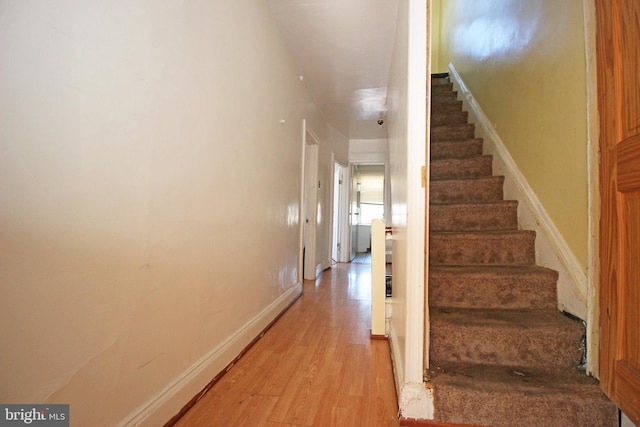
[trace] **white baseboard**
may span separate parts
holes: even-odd
[[[536,231],[536,260],[539,265],[553,269],[559,272],[558,287],[558,309],[572,313],[582,319],[587,319],[587,277],[585,272],[522,174],[490,121],[457,72],[453,64],[449,64],[449,75],[463,103],[463,108],[469,112],[469,121],[476,124],[476,136],[484,138],[484,153],[493,155],[493,169],[495,174],[505,176],[504,193],[505,199],[519,200],[518,219],[520,228]]]
[[[388,337],[390,349],[390,355],[392,362],[392,366],[394,373],[394,378],[396,387],[396,391],[399,395],[400,387],[404,380],[404,366],[403,359],[399,356],[401,353],[397,343],[400,341],[397,336],[393,323],[389,323]]]
[[[332,263],[331,260],[324,260],[320,265],[321,272],[331,268],[332,267]]]
[[[165,387],[140,406],[136,408],[117,425],[124,426],[154,426],[163,425],[174,416],[215,377],[220,373],[257,337],[263,332],[265,328],[297,298],[302,292],[302,286],[298,283],[265,308],[252,319],[236,331],[222,343],[207,353]]]

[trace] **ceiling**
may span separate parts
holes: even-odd
[[[377,121],[385,116],[388,79],[394,42],[397,5],[396,0],[267,0],[275,18],[310,91],[322,113],[329,123],[350,139],[374,139],[387,137],[386,125],[380,126]]]

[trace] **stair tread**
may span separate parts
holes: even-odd
[[[430,141],[431,144],[438,144],[455,143],[459,143],[475,141],[483,141],[483,139],[481,138],[470,137],[470,138],[463,139],[449,140],[451,141],[442,140]]]
[[[563,315],[558,310],[541,310],[537,309],[527,310],[472,308],[442,307],[430,307],[430,315],[432,322],[443,321],[465,327],[472,327],[476,328],[489,327],[515,329],[544,329],[551,328],[573,332],[582,330],[582,324]]]
[[[444,82],[433,83],[432,81],[431,85],[432,89],[435,88],[439,88],[444,89],[453,90],[453,83],[449,82],[443,83]]]
[[[449,97],[453,97],[457,98],[457,91],[440,89],[431,93],[431,99],[434,100],[445,99]]]
[[[430,181],[430,203],[444,203],[494,201],[503,200],[503,189],[504,177],[493,175],[491,176],[473,177],[461,179],[462,178],[448,178],[436,179],[432,178]]]
[[[618,427],[618,412],[616,407],[604,394],[597,385],[597,381],[574,370],[552,371],[538,369],[522,368],[455,363],[441,365],[434,363],[428,371],[428,387],[434,392],[434,420],[449,423],[459,423],[499,427],[528,426],[567,427]]]
[[[576,370],[554,370],[525,367],[516,367],[496,365],[487,365],[453,362],[444,362],[432,361],[431,366],[428,371],[429,381],[456,384],[472,390],[480,388],[485,391],[490,387],[493,392],[507,394],[520,393],[524,391],[534,394],[580,393],[581,398],[593,398],[599,400],[606,401],[607,399],[597,386],[598,382],[594,379]]]
[[[442,141],[433,141],[430,148],[430,160],[464,158],[475,157],[483,154],[483,140],[480,138],[473,138],[473,139]]]
[[[467,235],[472,238],[477,237],[493,236],[498,237],[508,235],[535,235],[535,231],[529,230],[488,230],[484,231],[482,230],[478,231],[474,230],[467,230],[463,231],[431,231],[432,235],[444,236],[449,235],[449,236],[454,235],[458,236]]]
[[[554,270],[535,265],[513,266],[430,266],[428,271],[429,279],[429,307],[489,308],[508,309],[540,309],[557,310],[557,297],[556,293],[558,273]]]
[[[470,123],[466,122],[468,123],[451,124],[447,124],[432,126],[431,129],[432,131],[437,130],[445,130],[451,128],[468,128],[476,126],[472,123]]]
[[[504,179],[504,176],[498,175],[492,175],[488,176],[473,177],[465,178],[443,178],[439,179],[437,178],[433,178],[429,181],[447,182],[446,181],[456,182],[463,181],[461,182],[476,180],[487,180]]]
[[[468,112],[460,110],[455,111],[442,112],[431,114],[431,127],[439,126],[468,123]]]
[[[435,205],[439,207],[457,207],[461,208],[466,207],[487,207],[516,206],[519,204],[516,200],[497,200],[495,201],[490,201],[468,202],[450,202],[446,203],[438,202],[431,202],[430,205]]]
[[[437,159],[431,159],[430,177],[435,177],[446,178],[461,178],[485,176],[492,176],[492,167],[493,155],[479,155],[460,158],[452,158],[448,157]]]
[[[557,275],[557,271],[537,265],[518,265],[514,266],[508,265],[504,266],[484,265],[445,266],[439,265],[429,266],[429,273],[449,273],[454,274],[477,275],[493,274],[498,275],[511,275],[534,274],[539,274],[541,273]]]
[[[441,117],[439,118],[446,117],[455,116],[459,117],[461,116],[468,117],[468,111],[464,111],[464,110],[453,112],[442,111],[434,110],[436,111],[432,111],[431,116],[432,120],[435,117]],[[439,126],[444,126],[442,125],[436,125]]]
[[[470,139],[474,138],[473,132],[475,129],[475,125],[472,123],[459,123],[457,124],[452,124],[435,126],[431,127],[431,139],[435,142],[445,140],[443,139],[433,139],[436,137],[445,137],[448,135],[442,135],[443,133],[458,132],[470,132],[470,135],[451,136],[459,140]]]
[[[443,164],[450,163],[464,163],[482,160],[488,160],[493,158],[493,155],[487,155],[484,154],[476,156],[463,158],[447,158],[431,159],[431,163],[439,163]]]
[[[462,100],[457,99],[453,97],[448,98],[444,98],[436,97],[431,99],[431,106],[436,108],[432,108],[432,111],[439,111],[439,108],[441,108],[445,105],[453,105],[451,104],[459,105],[461,111],[462,107]]]
[[[463,231],[514,230],[518,230],[517,215],[517,201],[509,200],[501,200],[497,201],[489,202],[443,203],[430,203],[429,213],[430,229],[435,232],[442,231]]]

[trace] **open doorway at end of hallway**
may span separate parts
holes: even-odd
[[[350,209],[351,243],[350,248],[352,262],[361,263],[371,263],[371,224],[374,219],[385,219],[387,196],[384,164],[352,164],[351,169],[351,198]]]

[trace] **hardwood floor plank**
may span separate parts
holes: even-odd
[[[270,396],[255,394],[243,394],[246,398],[246,402],[243,410],[238,417],[234,420],[232,425],[237,426],[258,426],[267,425],[268,420],[265,420],[264,414],[270,412],[276,404],[278,400],[278,396]]]
[[[370,283],[369,264],[338,264],[323,273],[319,280],[304,282],[304,294],[224,376],[177,422],[176,426],[358,426],[399,426],[396,394],[387,340],[371,340],[370,335]]]

